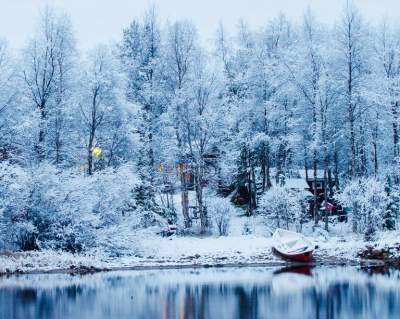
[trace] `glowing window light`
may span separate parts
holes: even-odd
[[[99,147],[97,146],[93,148],[92,151],[92,155],[96,157],[97,157],[101,156],[102,152],[102,149]]]

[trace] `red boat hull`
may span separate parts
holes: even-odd
[[[274,253],[287,260],[302,262],[309,262],[312,260],[313,254],[314,251],[310,251],[302,253],[296,254],[286,254],[281,252],[274,248],[273,249]]]

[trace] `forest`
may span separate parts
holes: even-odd
[[[177,237],[229,236],[230,222],[235,215],[245,219],[243,234],[251,233],[254,223],[300,231],[311,229],[329,234],[340,224],[349,236],[356,233],[366,241],[376,240],[382,233],[399,229],[400,213],[400,26],[385,22],[373,25],[364,20],[356,7],[348,5],[333,25],[323,24],[309,9],[300,22],[291,21],[282,13],[258,29],[252,29],[246,21],[238,21],[236,31],[230,32],[220,23],[211,42],[203,39],[192,22],[187,20],[162,21],[153,6],[122,30],[118,43],[101,44],[87,52],[79,51],[70,17],[52,6],[40,11],[36,26],[22,50],[11,50],[6,39],[0,40],[0,249],[15,251],[52,250],[76,253],[98,250],[115,255],[130,254],[148,233],[162,241],[160,231],[174,227]],[[310,182],[308,187],[296,186],[299,181]]]

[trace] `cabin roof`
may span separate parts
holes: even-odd
[[[303,189],[308,188],[308,184],[306,182],[303,178],[290,178],[286,180],[286,185],[288,188],[295,189]]]
[[[324,179],[324,170],[322,169],[318,169],[317,172],[317,181],[323,181]],[[310,169],[307,170],[308,180],[314,180],[314,170]],[[303,170],[299,170],[299,173],[301,177],[305,180],[306,180],[306,173],[304,169]],[[331,178],[333,180],[335,180],[335,177],[332,173]]]
[[[290,189],[294,189],[303,190],[309,188],[309,186],[304,178],[286,178],[285,181],[285,186]],[[273,182],[274,185],[276,185],[275,179]]]

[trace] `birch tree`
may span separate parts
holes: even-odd
[[[181,204],[185,227],[189,227],[191,224],[189,213],[189,203],[187,175],[190,163],[188,157],[188,140],[184,137],[185,125],[182,116],[187,112],[188,102],[188,93],[191,73],[193,67],[196,48],[196,31],[193,25],[186,21],[180,21],[168,26],[165,41],[165,61],[167,88],[169,92],[170,104],[169,113],[174,124],[175,136],[178,152],[177,162],[180,179]]]
[[[84,125],[86,156],[86,164],[88,176],[93,174],[94,168],[94,155],[93,151],[102,137],[100,134],[101,130],[110,120],[110,116],[117,104],[117,97],[119,85],[116,73],[117,69],[114,58],[107,46],[101,45],[90,52],[87,62],[87,67],[82,78],[81,99],[79,106],[83,125]]]
[[[346,110],[347,118],[346,117],[347,127],[345,133],[348,141],[349,155],[349,172],[350,176],[354,177],[361,174],[359,161],[360,155],[358,151],[357,142],[358,138],[357,133],[357,126],[361,107],[361,101],[360,97],[363,77],[363,41],[364,31],[361,18],[359,13],[355,7],[348,5],[345,9],[338,30],[338,40],[340,59],[340,75],[342,82],[343,96],[343,100],[346,106]]]

